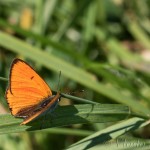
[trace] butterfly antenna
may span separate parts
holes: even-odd
[[[61,71],[59,72],[59,76],[57,88],[57,93],[60,89],[60,83]]]

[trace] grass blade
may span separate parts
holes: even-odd
[[[94,105],[90,104],[83,104],[81,105],[77,105],[61,106],[56,109],[53,114],[47,113],[45,118],[44,120],[44,124],[42,125],[42,129],[47,128],[53,127],[57,127],[74,124],[87,123],[97,123],[112,122],[122,120],[126,118],[130,113],[129,108],[126,106],[118,104],[98,104]],[[1,115],[0,118],[0,134],[15,132],[29,131],[33,131],[38,130],[41,128],[41,124],[43,121],[43,114],[38,118],[30,123],[26,125],[19,125],[22,121],[22,119],[16,118],[10,115]]]

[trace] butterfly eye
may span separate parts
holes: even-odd
[[[50,102],[49,98],[48,100],[46,100],[43,102],[42,102],[40,106],[43,108],[48,105],[49,101]]]

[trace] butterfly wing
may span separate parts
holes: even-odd
[[[21,112],[20,113],[21,116],[21,113],[23,113],[24,116],[24,113],[28,111],[28,112],[25,118],[24,119],[24,120],[21,124],[21,125],[26,124],[31,121],[35,118],[39,116],[41,114],[47,110],[50,112],[54,111],[54,110],[58,104],[59,101],[61,96],[59,91],[58,93],[57,91],[57,94],[47,98],[48,99],[45,99],[39,104],[33,107],[28,110],[26,109],[21,111],[23,112]]]
[[[15,59],[12,63],[10,71],[9,84],[8,88],[7,88],[5,96],[9,105],[12,115],[25,118],[31,110],[46,98],[52,96],[52,93],[49,87],[39,75],[35,72],[33,68],[23,61],[19,59]],[[19,113],[24,111],[22,110],[30,110],[23,113],[24,116],[20,116]]]

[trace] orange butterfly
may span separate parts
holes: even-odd
[[[9,80],[9,85],[6,91],[5,96],[7,100],[10,109],[13,116],[17,117],[21,117],[25,119],[24,120],[21,124],[26,124],[31,121],[44,112],[50,108],[51,112],[56,107],[61,97],[61,95],[59,91],[58,91],[56,95],[52,95],[52,91],[49,87],[44,81],[34,70],[34,69],[21,59],[14,59],[11,66]]]

